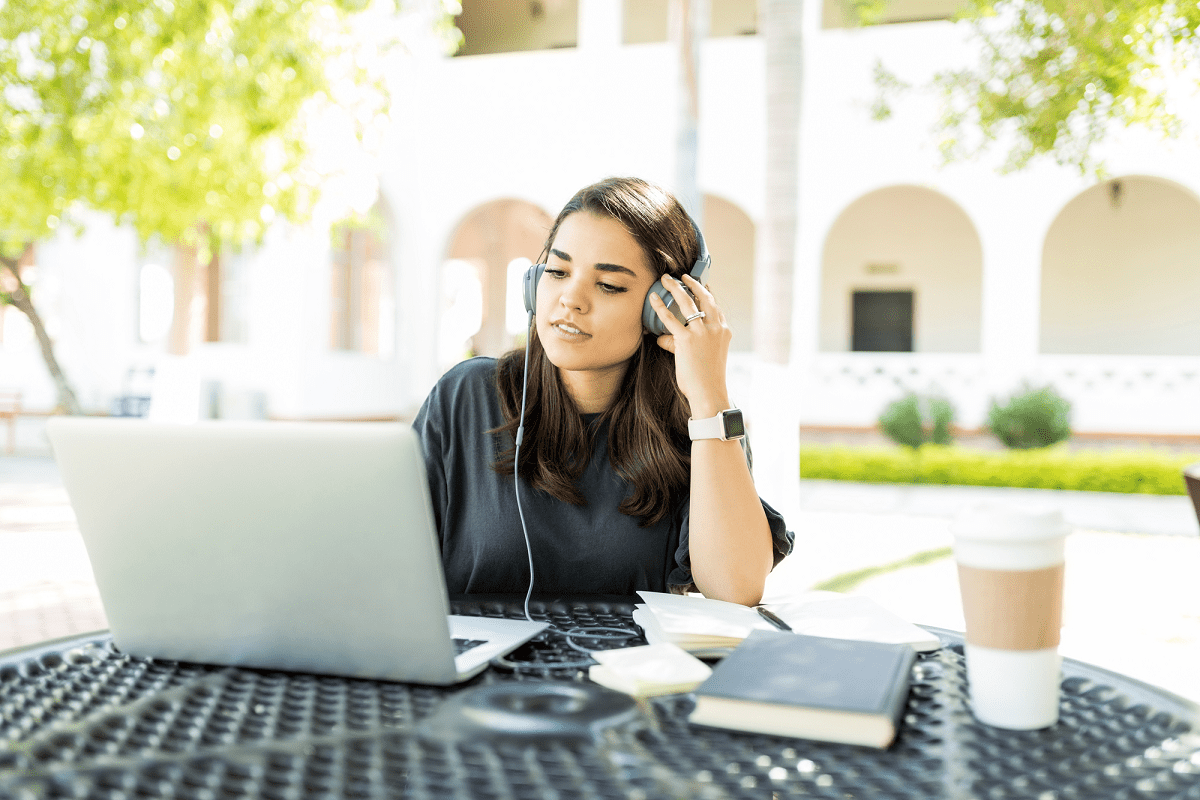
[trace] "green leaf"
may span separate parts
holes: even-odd
[[[1178,135],[1182,122],[1169,111],[1164,78],[1200,58],[1200,4],[1139,0],[1080,3],[1069,0],[1005,0],[998,2],[970,1],[958,16],[959,24],[970,28],[981,45],[979,61],[972,68],[938,74],[929,88],[940,91],[945,101],[938,129],[944,159],[951,160],[976,156],[1001,139],[1009,146],[1004,169],[1021,169],[1040,158],[1049,158],[1087,174],[1103,175],[1104,164],[1094,156],[1097,146],[1114,127],[1142,126],[1166,136]],[[897,91],[877,75],[876,83],[882,107]]]
[[[156,237],[169,242],[194,242],[210,231],[227,238],[258,237],[273,216],[302,221],[311,209],[321,182],[309,158],[308,121],[325,108],[350,103],[353,120],[370,120],[389,106],[382,80],[359,65],[364,44],[349,34],[348,15],[365,9],[369,0],[132,0],[5,0],[0,18],[0,176],[0,249],[18,253],[25,243],[50,236],[66,210],[82,205],[105,211],[134,226],[143,238]]]

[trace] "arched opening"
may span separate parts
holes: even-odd
[[[747,352],[753,349],[753,293],[755,254],[755,225],[748,215],[735,205],[718,197],[705,194],[703,209],[703,233],[713,261],[707,280],[733,331],[731,350],[737,352]]]
[[[819,345],[822,352],[893,351],[968,353],[980,351],[982,272],[982,248],[973,223],[956,203],[936,191],[916,186],[895,186],[876,190],[854,201],[838,216],[827,234],[822,261]]]
[[[452,235],[440,276],[439,358],[444,368],[469,355],[497,356],[514,346],[524,334],[523,306],[520,297],[520,274],[540,253],[553,219],[545,212],[527,201],[503,198],[480,205],[467,214]]]
[[[1050,354],[1160,355],[1200,356],[1200,199],[1176,183],[1151,177],[1127,176],[1110,180],[1082,192],[1064,206],[1046,234],[1042,264],[1040,350]]]
[[[381,196],[367,213],[339,223],[334,226],[331,236],[330,348],[335,351],[349,351],[390,358],[394,349],[395,335],[395,302],[390,251],[390,232],[393,226],[390,210]],[[230,260],[233,276],[245,275],[244,261]]]

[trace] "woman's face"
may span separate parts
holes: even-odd
[[[615,219],[578,211],[565,218],[559,226],[548,255],[546,269],[537,288],[536,330],[549,360],[558,368],[565,384],[573,387],[601,377],[623,377],[626,365],[640,345],[643,334],[641,315],[646,296],[657,277],[638,241]]]

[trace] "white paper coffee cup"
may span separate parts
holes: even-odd
[[[1061,628],[1065,538],[1070,530],[1057,510],[1010,505],[984,504],[971,509],[957,519],[952,529],[966,624],[966,658],[972,708],[979,721],[999,727],[1022,730],[1047,727],[1057,722],[1061,667],[1058,649]]]

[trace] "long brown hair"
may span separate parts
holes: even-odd
[[[644,332],[639,348],[632,358],[614,402],[599,418],[608,424],[609,459],[616,473],[633,487],[633,493],[618,506],[621,513],[640,518],[643,526],[654,524],[667,516],[690,481],[690,452],[687,422],[691,410],[675,379],[673,355],[659,347],[655,337]],[[529,334],[529,379],[519,473],[530,485],[568,503],[580,505],[586,502],[577,485],[591,458],[598,425],[586,425],[539,341],[535,325]],[[658,279],[666,272],[678,279],[688,272],[700,254],[695,227],[678,200],[661,188],[637,178],[610,178],[582,189],[562,208],[550,231],[538,263],[545,262],[562,221],[574,213],[584,211],[619,221],[641,246]],[[506,423],[492,432],[515,436],[519,423],[525,353],[518,348],[500,357],[495,380]],[[501,453],[492,467],[502,474],[512,474],[515,446]]]

